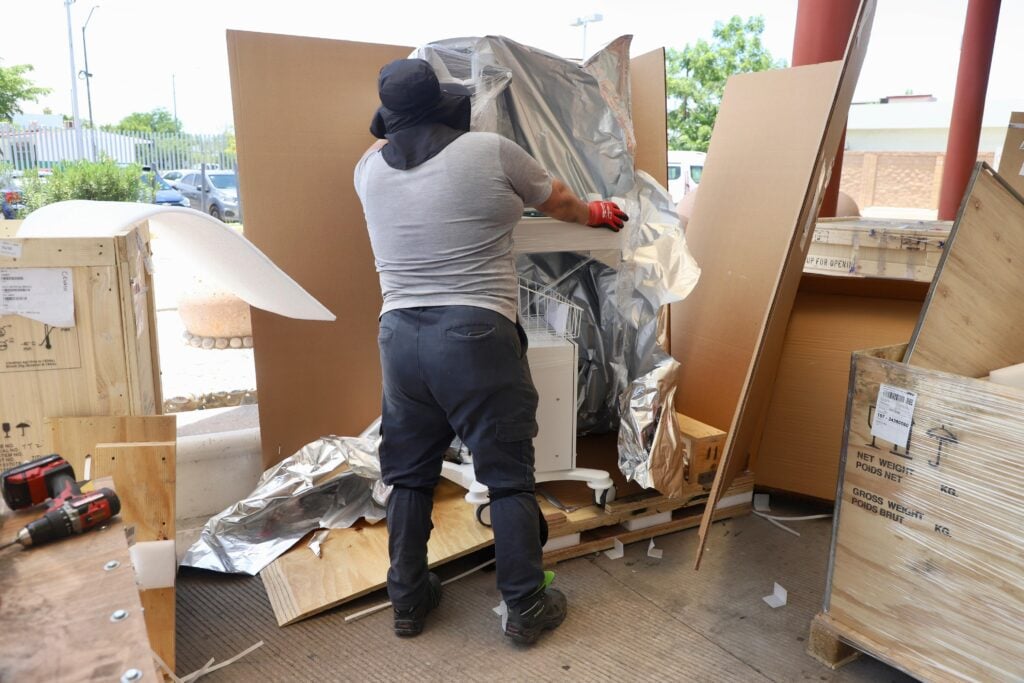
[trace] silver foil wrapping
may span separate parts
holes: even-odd
[[[375,523],[384,518],[379,463],[377,458],[378,436],[365,434],[361,437],[325,437],[311,443],[263,474],[255,489],[249,496],[210,519],[203,529],[200,537],[185,554],[182,565],[221,572],[255,575],[311,531],[318,528],[346,528],[362,518]]]
[[[491,36],[440,41],[413,52],[432,63],[443,80],[457,80],[473,92],[473,129],[497,132],[518,142],[546,168],[582,197],[593,193],[616,200],[629,215],[621,261],[614,267],[580,254],[540,254],[520,257],[517,267],[522,276],[548,285],[583,308],[583,325],[579,339],[578,428],[580,434],[609,432],[619,428],[620,467],[626,476],[648,487],[674,488],[664,475],[683,470],[679,453],[672,454],[674,420],[663,427],[651,405],[670,406],[675,387],[670,357],[664,352],[664,306],[686,298],[701,274],[688,249],[675,207],[667,191],[646,173],[634,170],[635,139],[630,115],[629,36],[618,38],[582,65],[504,39]]]
[[[605,197],[624,195],[634,187],[633,135],[629,117],[628,56],[630,37],[625,35],[591,58],[584,66],[503,37],[489,36],[481,38],[463,38],[435,42],[414,51],[412,55],[432,63],[441,80],[457,81],[470,89],[473,96],[472,130],[496,132],[516,141],[548,170],[582,197],[595,193]]]

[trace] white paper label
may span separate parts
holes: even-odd
[[[888,385],[881,384],[871,429],[872,436],[878,437],[899,447],[906,448],[909,437],[917,395],[912,392]]]
[[[22,243],[8,240],[0,240],[0,256],[12,258],[20,258],[22,251]]]
[[[74,296],[71,268],[0,268],[0,315],[20,315],[56,327],[73,327],[75,323],[74,316]]]

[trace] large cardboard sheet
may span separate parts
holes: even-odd
[[[910,344],[905,361],[911,365],[975,378],[987,376],[992,370],[1024,362],[1024,311],[1019,304],[1024,297],[1024,280],[1021,276],[1021,261],[1024,257],[1024,199],[986,164],[982,163],[975,170]]]
[[[687,300],[671,306],[672,352],[682,365],[676,410],[719,428],[728,427],[728,439],[712,492],[711,503],[715,503],[736,474],[745,468],[763,427],[785,334],[823,193],[827,184],[866,48],[875,6],[874,0],[863,0],[844,61],[734,76],[729,80],[718,115],[692,217],[687,228],[688,245],[703,271],[701,284]],[[707,513],[702,524],[698,564],[712,519]]]
[[[408,56],[412,48],[247,32],[228,31],[227,38],[238,149],[240,190],[246,209],[246,234],[257,246],[338,316],[335,323],[314,323],[289,320],[252,311],[264,465],[268,467],[324,434],[357,434],[380,413],[380,370],[376,339],[381,296],[361,206],[353,186],[353,168],[373,140],[367,128],[379,102],[376,90],[378,71],[387,62]]]

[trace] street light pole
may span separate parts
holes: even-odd
[[[77,158],[81,159],[84,154],[84,146],[79,114],[78,96],[77,87],[77,72],[75,64],[73,38],[71,15],[71,6],[76,0],[64,0],[66,10],[71,77],[72,95],[72,107],[73,125],[75,130],[76,150]]]
[[[595,13],[585,17],[579,17],[569,26],[578,27],[582,27],[583,31],[582,41],[583,40],[581,63],[587,59],[587,24],[603,21],[603,15],[599,13]]]
[[[82,34],[84,65],[84,71],[80,72],[80,76],[84,77],[87,93],[87,98],[90,127],[90,133],[92,145],[92,160],[95,161],[97,157],[95,128],[94,124],[91,99],[91,89],[90,82],[92,75],[89,69],[87,52],[86,29],[93,13],[99,6],[97,5],[91,8],[86,20],[82,27]]]

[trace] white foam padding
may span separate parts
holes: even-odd
[[[170,587],[174,586],[177,563],[175,549],[175,541],[171,540],[139,542],[130,547],[130,554],[132,563],[135,569],[136,583],[141,590],[145,590]]]
[[[196,267],[205,276],[254,307],[290,318],[333,321],[336,317],[246,238],[217,219],[193,209],[142,203],[72,200],[45,206],[29,214],[18,231],[18,238],[57,237],[71,238],[115,236],[144,221],[148,221],[152,233]]]
[[[1020,388],[1024,388],[1024,363],[1003,368],[992,370],[990,374],[989,379],[992,383]]]

